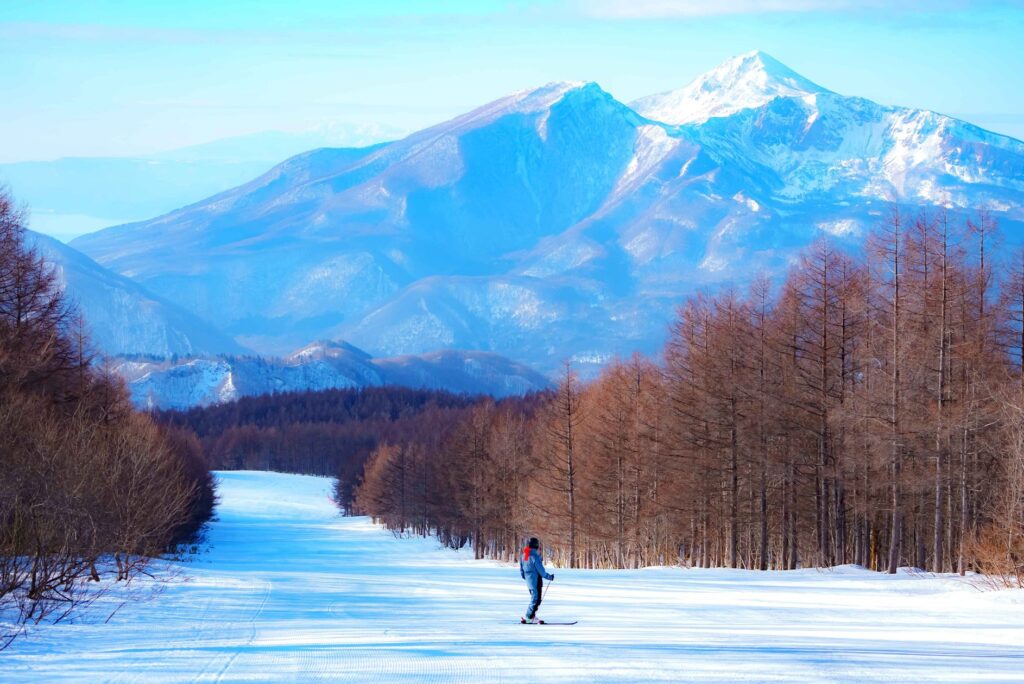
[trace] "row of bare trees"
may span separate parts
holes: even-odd
[[[143,570],[150,558],[191,537],[213,510],[213,484],[194,434],[159,425],[132,409],[122,384],[94,368],[82,324],[61,293],[53,269],[26,243],[22,217],[7,195],[0,193],[0,649],[28,624],[61,619],[83,603],[95,598],[103,578],[127,581]]]
[[[542,401],[482,403],[434,450],[415,443],[382,445],[371,457],[356,495],[356,507],[394,527],[436,534],[455,546],[472,542],[478,554],[512,558],[526,532],[543,536],[549,553],[568,566],[623,567],[668,563],[770,569],[855,563],[888,573],[907,565],[937,571],[983,570],[1020,577],[1024,551],[1024,258],[996,260],[998,234],[988,216],[954,227],[944,214],[907,218],[894,211],[854,255],[823,238],[808,249],[779,288],[760,278],[749,288],[691,297],[680,309],[660,363],[639,356],[610,365],[595,381],[582,386],[568,367],[557,391]]]

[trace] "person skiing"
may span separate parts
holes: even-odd
[[[543,592],[543,580],[554,581],[554,575],[547,572],[544,566],[539,550],[539,540],[532,536],[523,552],[523,557],[520,561],[520,570],[521,576],[527,583],[531,596],[531,601],[525,616],[520,620],[524,624],[537,624],[539,621],[536,614],[542,600]]]

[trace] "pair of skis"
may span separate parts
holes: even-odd
[[[557,622],[552,622],[540,620],[536,623],[527,622],[524,618],[521,618],[520,624],[527,624],[550,625],[575,625],[579,621]]]

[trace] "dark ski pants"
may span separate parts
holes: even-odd
[[[528,578],[527,582],[531,595],[531,601],[526,614],[526,619],[532,619],[535,615],[541,603],[543,594],[543,578],[537,574],[535,583]]]

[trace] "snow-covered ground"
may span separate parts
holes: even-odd
[[[362,518],[340,518],[329,499],[329,479],[268,473],[221,472],[219,518],[210,531],[210,551],[184,566],[191,581],[175,584],[153,600],[125,605],[106,623],[97,608],[89,620],[37,629],[0,654],[0,681],[243,681],[577,681],[724,680],[909,681],[1024,680],[1024,593],[982,592],[955,577],[885,576],[850,568],[782,573],[661,568],[632,571],[558,571],[540,615],[549,619],[579,619],[576,626],[519,626],[528,593],[515,568],[443,549],[431,540],[396,538]]]

